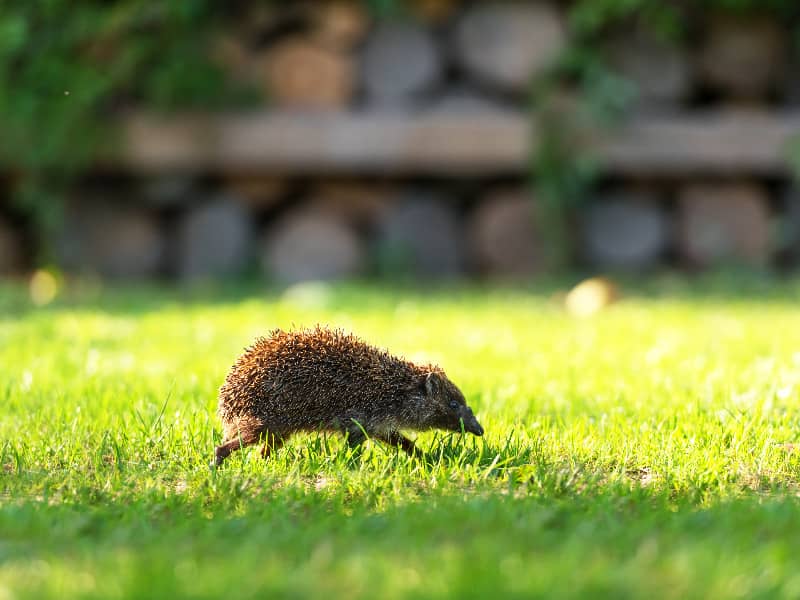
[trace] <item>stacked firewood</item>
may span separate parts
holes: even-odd
[[[254,272],[278,281],[341,278],[385,273],[434,278],[480,275],[519,278],[534,276],[544,268],[547,256],[544,208],[527,173],[468,174],[462,173],[383,175],[374,171],[332,176],[309,165],[300,173],[263,173],[251,168],[147,176],[131,173],[125,183],[97,180],[74,193],[54,247],[65,268],[116,277],[169,276],[192,279]],[[462,2],[458,0],[417,0],[405,3],[405,13],[379,19],[356,1],[336,1],[253,4],[211,50],[233,77],[262,89],[267,110],[295,113],[439,115],[529,112],[531,83],[570,45],[564,2]],[[604,179],[570,218],[574,265],[640,272],[669,265],[695,269],[738,263],[758,267],[796,263],[800,257],[800,195],[788,180],[767,179],[760,173],[705,171],[701,167],[672,178],[644,173]],[[785,110],[800,101],[789,25],[764,15],[743,17],[703,13],[685,40],[666,41],[646,31],[610,30],[598,46],[610,66],[634,84],[638,93],[629,113],[636,119],[701,111],[748,113]],[[24,268],[26,236],[6,218],[0,217],[0,274]]]

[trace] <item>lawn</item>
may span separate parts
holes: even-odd
[[[550,282],[526,289],[407,289],[370,284],[325,288],[305,286],[280,295],[250,286],[187,291],[154,287],[74,288],[46,308],[30,307],[21,287],[0,287],[0,598],[270,598],[274,597],[413,598],[533,597],[794,598],[800,596],[800,455],[784,446],[800,440],[800,282],[709,278],[692,282],[667,277],[630,287],[621,301],[589,319],[570,316],[553,297],[562,286]],[[463,391],[487,432],[483,438],[428,432],[416,438],[428,455],[423,461],[371,442],[355,457],[336,436],[298,436],[266,463],[255,448],[235,454],[216,472],[208,467],[221,428],[215,415],[216,391],[237,354],[255,337],[273,328],[312,325],[319,322],[342,327],[408,358],[438,362]]]

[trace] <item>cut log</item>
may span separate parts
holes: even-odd
[[[362,273],[366,260],[362,242],[352,228],[343,222],[323,213],[304,208],[284,216],[265,233],[261,245],[261,265],[266,276],[285,283],[315,280],[333,280],[357,276]]]
[[[465,251],[462,226],[451,201],[425,191],[408,191],[399,199],[386,214],[379,232],[378,247],[382,263],[381,268],[389,274],[405,273],[428,278],[450,278],[461,275],[465,269]]]
[[[636,108],[645,111],[662,111],[679,109],[691,92],[692,78],[692,67],[688,56],[679,43],[672,43],[641,33],[612,40],[608,45],[607,49],[610,65],[621,75],[632,82],[636,87],[637,95]]]
[[[271,38],[277,33],[305,21],[301,3],[297,1],[285,6],[279,6],[275,3],[251,2],[237,7],[241,12],[231,23],[231,35],[247,44],[257,44],[265,38]]]
[[[368,104],[393,106],[413,103],[435,88],[440,82],[443,70],[442,57],[433,36],[423,26],[408,22],[384,22],[373,31],[362,50],[361,67],[361,83]]]
[[[241,36],[226,33],[218,36],[212,43],[210,51],[212,60],[223,68],[234,81],[249,81],[252,75],[254,56]]]
[[[533,78],[553,63],[564,47],[566,39],[565,29],[562,17],[552,5],[541,2],[527,3],[477,3],[464,14],[457,25],[454,42],[456,55],[462,68],[479,82],[491,87],[497,86],[505,91],[523,93],[528,91]]]
[[[780,248],[782,253],[794,267],[800,265],[800,190],[793,184],[784,195],[784,204],[780,222]]]
[[[160,209],[172,209],[191,204],[199,194],[199,185],[195,178],[178,174],[167,174],[159,176],[150,177],[141,182],[141,197],[145,205]]]
[[[68,208],[62,229],[55,242],[57,257],[62,266],[71,271],[96,273],[104,277],[120,279],[153,277],[161,271],[165,254],[165,241],[158,219],[149,211],[127,206],[119,206],[112,202],[105,203],[97,201],[74,204]]]
[[[765,98],[785,79],[788,55],[787,29],[770,17],[737,17],[729,15],[717,15],[711,19],[699,56],[699,73],[708,87],[728,96],[745,99]]]
[[[789,110],[797,110],[800,105],[800,78],[790,75],[784,79],[782,87],[783,95],[781,99],[784,105]],[[793,53],[787,68],[787,73],[794,74],[800,72],[800,57],[797,53]]]
[[[529,193],[520,190],[495,192],[488,194],[472,215],[470,221],[470,237],[473,255],[477,266],[481,272],[489,276],[518,278],[532,275],[538,272],[544,264],[544,257],[542,245],[536,226],[534,200]]]
[[[584,215],[583,224],[583,249],[586,260],[593,265],[605,269],[642,270],[657,265],[668,245],[670,230],[668,219],[657,198],[644,194],[633,194],[624,192],[605,198],[600,198],[588,208]]]
[[[321,213],[331,215],[337,219],[343,220],[361,230],[371,231],[382,221],[393,202],[396,192],[391,185],[383,183],[371,183],[352,180],[333,180],[317,182],[309,194],[311,206]]]
[[[263,60],[263,80],[266,94],[272,104],[282,107],[294,109],[341,109],[347,106],[351,99],[354,87],[354,67],[349,57],[332,49],[326,48],[312,41],[297,37],[285,41],[268,52]]]
[[[22,240],[20,235],[10,223],[0,217],[0,276],[6,276],[21,273],[23,266],[23,259]]]
[[[690,266],[705,267],[727,263],[738,263],[760,267],[768,264],[772,247],[770,220],[768,205],[769,198],[765,189],[757,184],[732,182],[728,183],[695,183],[687,185],[681,190],[679,198],[679,242],[682,255]]]
[[[251,209],[258,211],[272,208],[283,202],[290,189],[289,182],[278,177],[247,175],[233,175],[225,179],[224,187],[231,195]]]
[[[236,198],[222,196],[200,204],[189,211],[182,219],[178,227],[176,271],[181,279],[198,279],[216,277],[228,277],[241,274],[252,255],[254,240],[253,226],[250,215]]]
[[[370,24],[370,20],[362,5],[352,1],[337,0],[318,4],[311,14],[313,25],[313,33],[314,39],[323,45],[344,50],[349,50],[364,39]]]
[[[410,10],[415,17],[424,22],[438,25],[446,22],[456,15],[461,3],[460,0],[411,0],[410,5]]]

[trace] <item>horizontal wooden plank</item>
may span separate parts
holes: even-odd
[[[530,144],[530,124],[520,116],[489,114],[476,119],[458,117],[357,114],[292,114],[267,112],[261,114],[224,116],[213,118],[186,117],[160,120],[144,117],[128,120],[124,161],[131,168],[148,170],[199,169],[290,171],[296,173],[354,172],[402,174],[413,173],[428,174],[456,172],[511,170],[516,171],[523,167]]]
[[[785,175],[790,173],[790,142],[800,134],[800,113],[777,114],[731,113],[700,114],[646,119],[638,118],[606,135],[596,138],[596,151],[604,168],[610,172],[665,175],[708,174],[734,175],[739,173],[761,175]]]
[[[537,142],[536,128],[529,117],[520,113],[483,111],[460,114],[301,113],[271,112],[214,116],[187,116],[160,118],[137,115],[126,120],[121,166],[147,172],[183,170],[196,171],[264,171],[300,174],[352,173],[404,175],[479,175],[525,172],[531,165],[531,150]],[[586,135],[587,150],[597,158],[602,168],[611,173],[661,175],[752,173],[762,175],[778,175],[789,173],[787,143],[800,132],[800,114],[707,113],[633,119],[611,131]]]

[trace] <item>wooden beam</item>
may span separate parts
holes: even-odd
[[[786,175],[790,173],[790,142],[800,139],[800,113],[777,114],[729,113],[708,113],[646,119],[638,118],[596,140],[593,147],[605,171],[624,174],[687,175],[715,174],[726,175],[746,174],[755,175]]]
[[[170,171],[263,171],[300,174],[479,175],[523,173],[530,168],[532,150],[538,137],[532,120],[522,113],[485,111],[457,114],[307,113],[265,112],[249,114],[160,118],[138,115],[126,120],[120,167],[147,172]],[[800,113],[779,114],[719,113],[634,118],[616,129],[587,135],[587,152],[596,157],[602,169],[610,173],[661,176],[732,174],[781,175],[789,174],[788,143],[800,133]]]

